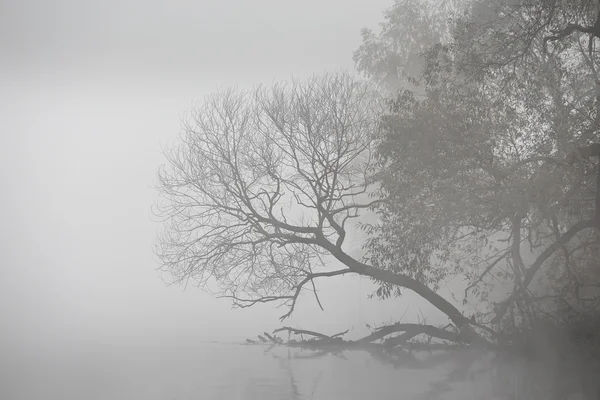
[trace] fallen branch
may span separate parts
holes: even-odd
[[[280,339],[279,341],[278,338],[276,338],[270,335],[269,333],[265,332],[264,331],[264,335],[273,343],[277,343],[276,344],[280,343]]]
[[[337,338],[346,334],[349,330],[335,334],[330,336],[317,332],[293,328],[288,326],[276,329],[272,333],[274,334],[283,331],[287,331],[293,334],[298,335],[306,335],[320,338],[325,340]]]
[[[356,341],[356,343],[369,343],[381,339],[390,334],[398,332],[405,332],[405,335],[401,335],[405,338],[404,343],[416,336],[422,334],[441,339],[456,342],[462,342],[462,341],[457,333],[449,331],[429,325],[406,323],[399,323],[397,324],[381,327],[371,334],[363,338]]]

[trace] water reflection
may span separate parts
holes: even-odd
[[[69,358],[57,354],[42,362],[35,360],[20,380],[11,382],[10,392],[0,391],[0,398],[12,399],[53,399],[68,400],[93,399],[204,400],[271,400],[357,400],[370,399],[381,400],[423,398],[424,394],[431,391],[432,385],[445,379],[448,369],[429,360],[436,354],[423,357],[397,350],[371,349],[367,351],[314,351],[281,346],[205,343],[176,343],[167,345],[141,346],[129,345],[102,347],[83,352]],[[466,386],[459,399],[479,399],[487,397],[476,397]]]
[[[405,399],[414,398],[428,389],[428,383],[434,378],[435,368],[425,370],[414,355],[399,350],[383,349],[353,350],[313,350],[279,347],[271,347],[262,354],[270,353],[273,358],[278,360],[280,369],[287,376],[288,396],[280,399],[308,400],[335,399]]]

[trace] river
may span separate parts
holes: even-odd
[[[315,358],[313,352],[279,346],[268,350],[267,346],[226,343],[164,343],[151,346],[132,345],[96,348],[92,346],[64,356],[41,357],[34,354],[20,363],[10,366],[3,371],[2,398],[8,400],[96,400],[140,399],[149,400],[270,400],[353,400],[424,399],[434,383],[444,377],[447,369],[442,366],[427,368],[396,368],[364,351],[346,351],[337,355],[330,354]],[[471,383],[456,384],[453,390],[438,398],[455,399],[485,399],[485,388]]]

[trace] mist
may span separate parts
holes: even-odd
[[[587,356],[600,349],[588,332],[598,327],[597,236],[600,199],[596,158],[600,156],[597,132],[600,98],[595,96],[600,62],[594,48],[600,16],[586,1],[579,7],[534,1],[523,23],[510,1],[496,9],[493,1],[378,0],[366,2],[196,1],[105,1],[4,1],[0,7],[0,163],[3,274],[0,284],[0,399],[191,398],[253,399],[419,398],[445,385],[459,391],[453,398],[488,398],[493,389],[506,395],[534,390],[540,399],[557,390],[596,399],[598,362]],[[288,81],[288,87],[314,76],[327,76],[335,83],[292,93],[321,109],[288,113],[280,101],[281,121],[265,118],[277,128],[260,137],[261,121],[241,136],[254,153],[242,165],[268,183],[236,197],[243,240],[228,231],[229,253],[265,242],[283,248],[277,261],[266,247],[232,267],[210,257],[217,245],[200,225],[189,230],[209,238],[194,243],[205,262],[184,271],[182,284],[171,284],[171,272],[186,266],[184,262],[165,263],[155,245],[165,225],[154,208],[170,182],[158,179],[161,166],[174,167],[164,151],[178,145],[187,132],[183,122],[211,95],[233,87],[243,92]],[[381,161],[375,182],[388,196],[378,204],[381,242],[372,241],[356,221],[371,215],[355,198],[368,195],[372,176],[346,166],[373,160]],[[227,141],[225,148],[190,155],[195,184],[226,181],[220,170],[239,149]],[[279,185],[291,176],[310,186],[307,213],[320,220],[318,226],[304,226],[304,214],[273,216],[274,203],[305,207],[294,190],[281,195]],[[240,286],[263,301],[242,310],[193,282],[214,265],[210,273],[225,293],[235,293]],[[364,84],[390,101],[373,119],[371,103],[344,96]],[[317,179],[303,177],[295,151],[263,150],[278,139],[301,150],[309,143],[306,159]],[[287,319],[290,303],[278,307],[271,294],[285,299],[317,277],[315,293],[304,291]],[[326,116],[316,135],[302,131],[313,110]],[[224,124],[197,140],[208,147],[220,141]],[[312,255],[327,253],[318,273],[296,244]],[[221,210],[201,189],[194,194],[205,197],[198,209]],[[344,126],[337,105],[359,118]],[[259,201],[268,217],[242,209]],[[474,365],[489,364],[479,380],[472,380]],[[207,154],[208,164],[192,165],[198,154]],[[472,382],[451,380],[456,370]],[[364,81],[344,80],[344,70]],[[338,162],[356,150],[352,163]],[[277,125],[291,122],[290,135]],[[283,253],[291,247],[296,253],[288,260]],[[588,41],[572,40],[574,30]],[[407,89],[406,96],[393,97],[398,89]],[[522,39],[508,42],[506,31]],[[189,220],[205,221],[201,212]],[[427,358],[414,349],[428,348]],[[458,368],[444,376],[450,363]],[[386,290],[402,288],[401,296]]]
[[[142,348],[167,343],[191,343],[208,340],[237,340],[278,326],[281,310],[269,305],[245,310],[232,310],[229,300],[216,298],[194,287],[166,286],[158,272],[152,246],[159,226],[152,213],[156,169],[165,161],[160,149],[176,141],[184,114],[206,95],[224,86],[250,87],[317,73],[330,69],[352,67],[351,53],[360,41],[360,28],[367,24],[375,24],[388,1],[349,4],[340,1],[323,3],[239,2],[106,2],[4,2],[0,25],[2,57],[0,63],[2,134],[2,233],[4,276],[1,285],[2,350],[5,379],[40,365],[51,366],[56,358],[67,360],[89,349]],[[354,277],[322,284],[324,312],[309,298],[302,302],[289,324],[307,323],[316,330],[339,331],[352,327],[364,331],[364,323],[398,311],[398,302],[376,307],[365,299],[371,290],[368,279]]]

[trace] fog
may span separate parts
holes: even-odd
[[[422,398],[452,389],[456,398],[488,398],[492,395],[546,398],[553,392],[598,398],[598,343],[590,333],[599,323],[586,312],[597,310],[597,232],[600,202],[597,171],[587,159],[600,156],[597,132],[598,99],[591,99],[598,63],[593,46],[600,20],[596,10],[537,2],[526,14],[526,25],[502,7],[487,16],[495,2],[477,2],[461,20],[459,2],[374,0],[366,2],[196,1],[4,1],[0,6],[0,159],[3,269],[0,284],[0,399],[274,399]],[[367,115],[381,104],[361,102],[375,93],[353,82],[344,75],[331,86],[317,86],[287,110],[277,95],[257,97],[264,113],[230,134],[231,115],[240,110],[230,96],[217,105],[216,118],[196,119],[207,135],[196,135],[192,154],[181,172],[216,191],[194,193],[221,211],[220,182],[229,179],[232,151],[253,180],[236,198],[250,210],[240,225],[210,214],[192,214],[194,223],[204,222],[203,244],[186,235],[187,212],[176,212],[183,241],[208,250],[201,256],[217,263],[229,289],[256,282],[266,297],[299,276],[314,278],[310,257],[300,273],[294,264],[306,253],[284,254],[288,244],[315,244],[329,251],[326,268],[335,278],[316,280],[322,310],[311,292],[302,293],[289,320],[278,320],[288,309],[269,302],[241,310],[191,284],[169,285],[152,248],[163,225],[152,211],[158,199],[157,170],[168,161],[162,151],[181,141],[182,121],[211,93],[234,86],[243,90],[335,71],[355,71],[351,55],[358,49],[357,57],[371,84],[394,88],[415,82],[393,75],[425,67],[424,102],[401,97],[377,154],[394,153],[377,182],[387,193],[383,240],[371,246],[375,258],[359,265],[367,235],[334,219],[355,206],[342,202],[367,196],[353,178],[370,180],[343,160],[371,161],[372,127],[381,127],[380,114],[346,124],[346,112],[333,103],[346,99]],[[301,186],[288,185],[288,172],[304,162],[316,177],[302,182],[313,187],[316,207],[306,206]],[[535,46],[525,43],[525,52],[505,45],[505,27],[517,37],[552,42],[554,61],[536,55]],[[407,290],[386,301],[367,298],[378,288],[368,277],[419,291],[423,298]],[[322,203],[331,209],[318,213],[324,224],[314,229],[289,226],[287,218],[307,219]],[[589,36],[589,50],[556,46],[575,31]],[[299,342],[259,337],[261,342],[243,341],[284,326],[279,332],[302,335]],[[186,243],[176,248],[175,277],[188,277]],[[161,181],[164,194],[183,195],[177,177]],[[273,256],[264,248],[252,259],[265,240],[285,248]],[[399,265],[417,273],[415,281],[386,267]],[[250,124],[257,132],[275,127],[269,137],[243,135]],[[271,217],[278,206],[283,220],[270,220],[253,211],[262,207]],[[299,328],[334,335],[310,341]],[[342,139],[314,135],[313,122]],[[344,275],[334,256],[362,275]],[[459,351],[413,352],[413,345],[446,350],[459,347]],[[566,20],[588,16],[589,22],[562,28]],[[344,149],[330,165],[329,143]],[[270,149],[279,140],[300,152]],[[488,23],[486,18],[501,15],[513,22]],[[288,205],[304,206],[308,212],[283,210]],[[516,63],[511,72],[502,68],[502,60]],[[349,214],[349,224],[370,216]],[[361,35],[363,26],[384,32]],[[336,244],[322,241],[335,231]],[[428,343],[414,343],[419,335],[428,337]],[[562,96],[582,99],[563,104]],[[220,241],[224,225],[230,237]],[[420,257],[434,261],[430,270]],[[251,266],[250,280],[240,278]]]
[[[4,1],[0,15],[0,89],[2,184],[2,228],[3,276],[0,285],[1,348],[4,370],[19,371],[17,366],[30,365],[60,353],[62,358],[90,347],[147,346],[177,341],[238,340],[280,326],[277,317],[285,312],[270,305],[232,311],[229,300],[217,299],[194,287],[168,286],[161,280],[151,248],[160,225],[153,219],[151,208],[157,197],[153,185],[157,168],[165,162],[160,147],[175,142],[184,113],[205,95],[224,86],[249,87],[340,68],[352,69],[352,53],[360,43],[360,28],[377,24],[390,0],[362,2],[198,1],[126,1],[96,2],[66,1]],[[372,288],[366,278],[346,277],[319,283],[325,312],[320,311],[311,296],[304,296],[288,324],[333,333],[349,328],[363,333],[365,323],[379,323],[408,310],[407,317],[432,311],[412,295],[384,303],[366,299]]]

